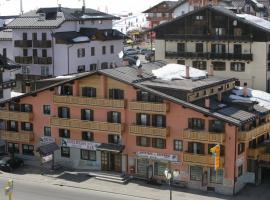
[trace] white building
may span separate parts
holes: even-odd
[[[124,35],[118,31],[112,29],[112,21],[120,18],[91,9],[85,8],[78,9],[58,7],[52,8],[41,8],[36,11],[29,12],[15,19],[7,25],[7,28],[12,30],[12,38],[7,45],[0,41],[0,48],[6,48],[8,58],[16,60],[15,62],[22,65],[22,73],[26,74],[44,76],[55,76],[105,68],[119,66],[122,61],[118,58],[118,54],[122,49]]]

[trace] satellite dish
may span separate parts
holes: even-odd
[[[136,66],[139,67],[141,66],[141,61],[138,59],[136,62]]]
[[[118,56],[121,60],[124,56],[124,54],[122,50],[121,52],[119,52]]]

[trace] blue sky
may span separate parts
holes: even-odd
[[[107,5],[109,13],[114,13],[112,14],[118,13],[123,11],[127,11],[135,13],[138,13],[145,10],[154,5],[162,1],[163,0],[86,0],[86,7],[92,8],[94,9],[98,9],[101,11],[105,12]],[[20,11],[20,0],[0,0],[0,15],[9,15],[18,14]],[[24,12],[35,9],[39,7],[50,7],[57,6],[57,0],[22,0],[23,2],[23,8]],[[58,1],[62,6],[69,7],[81,7],[82,5],[82,0],[58,0]]]

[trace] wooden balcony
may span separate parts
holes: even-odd
[[[94,98],[75,96],[64,96],[54,95],[53,98],[54,103],[67,105],[72,104],[76,105],[89,106],[105,108],[122,109],[126,108],[125,107],[125,100],[119,100],[100,98]]]
[[[16,47],[25,48],[32,47],[32,40],[15,40],[14,43],[15,48]]]
[[[51,117],[50,120],[50,125],[62,128],[77,129],[84,130],[101,132],[116,133],[121,134],[124,130],[124,124],[116,123],[112,123],[95,121],[91,121],[75,119],[68,119],[55,117]]]
[[[33,57],[33,63],[36,64],[52,64],[52,57]]]
[[[255,160],[256,160],[258,159],[260,155],[264,154],[267,148],[267,146],[259,146],[259,147],[252,149],[248,149],[247,154],[248,158]]]
[[[36,48],[51,48],[52,44],[51,46],[51,41],[49,40],[33,40],[33,47]]]
[[[150,137],[157,138],[162,138],[166,139],[169,135],[169,129],[168,127],[164,128],[153,127],[149,126],[134,125],[130,125],[129,128],[129,132],[131,135],[140,136]]]
[[[188,129],[187,129],[183,131],[183,139],[189,140],[190,141],[194,141],[206,143],[214,143],[223,144],[225,140],[225,134],[223,133],[216,133],[203,131],[199,131]]]
[[[184,152],[183,155],[183,162],[190,165],[198,165],[210,167],[214,167],[215,166],[214,157],[213,157],[210,155],[205,155],[195,154]],[[221,157],[220,162],[221,162],[220,167],[223,167],[224,165],[224,157]]]
[[[136,112],[150,113],[157,114],[167,114],[165,113],[169,112],[169,104],[165,103],[161,103],[145,102],[136,101],[134,102],[128,102],[129,110]]]
[[[1,130],[0,133],[0,137],[3,141],[4,140],[15,142],[21,142],[28,143],[34,140],[34,133],[32,132],[14,132]]]
[[[270,131],[270,124],[269,122],[265,124],[255,128],[249,131],[240,131],[238,134],[238,140],[242,142],[244,142],[249,141],[262,135],[265,134],[265,133]]]
[[[32,64],[32,57],[30,56],[16,56],[15,58],[15,62],[21,64]]]
[[[194,34],[166,34],[164,37],[164,39],[169,40],[178,40],[191,41],[195,40],[208,41],[215,40],[213,41],[219,40],[236,41],[242,41],[246,42],[251,41],[253,40],[250,38],[250,35],[244,35],[240,36],[230,35],[222,35],[224,36],[218,35]]]
[[[268,154],[264,153],[264,154],[259,155],[259,161],[264,162],[270,162],[270,154]]]
[[[0,119],[6,120],[10,120],[26,122],[31,122],[33,118],[33,113],[23,112],[12,111],[4,110],[0,110]]]

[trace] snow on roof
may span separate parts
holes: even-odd
[[[254,3],[255,3],[258,8],[263,8],[264,6],[264,5],[260,3],[256,0],[250,0]]]
[[[239,101],[245,102],[243,101],[250,102],[248,101],[258,102],[259,105],[268,109],[270,109],[270,94],[266,92],[258,90],[254,90],[250,88],[248,88],[248,97],[244,97],[243,94],[243,87],[236,87],[238,88],[234,90],[231,92],[235,94],[229,95],[230,99],[237,100],[241,100]]]
[[[86,36],[80,36],[78,37],[77,37],[71,40],[73,40],[73,42],[87,42],[91,40]]]
[[[156,77],[161,79],[164,80],[181,79],[185,79],[186,75],[186,67],[185,65],[175,64],[168,64],[156,70],[152,70],[152,72]],[[193,78],[206,77],[206,72],[202,70],[197,69],[192,67],[189,67],[190,74],[190,78]]]
[[[58,76],[54,78],[61,79],[65,79],[74,78],[76,76],[74,75],[61,75],[63,76]]]
[[[11,91],[11,98],[23,95],[24,93],[17,92],[13,91]]]
[[[243,18],[248,21],[252,23],[257,24],[257,25],[270,30],[270,22],[264,19],[260,18],[259,17],[247,14],[236,14],[238,17]]]

